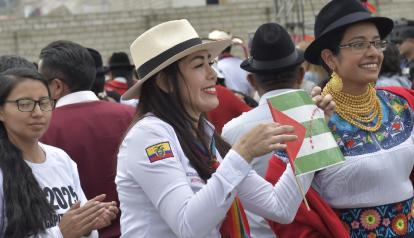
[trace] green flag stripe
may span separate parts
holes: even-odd
[[[326,124],[325,120],[320,118],[319,119],[307,121],[302,123],[303,126],[305,126],[306,130],[305,138],[307,138],[311,136],[311,135],[314,136],[329,132],[331,132]],[[311,133],[313,134],[310,134]]]
[[[269,98],[270,101],[273,106],[280,111],[282,111],[290,109],[296,107],[305,105],[310,104],[314,105],[314,103],[310,97],[305,91],[299,90],[297,91],[293,91],[296,93],[288,93]]]
[[[301,123],[305,121],[312,120],[320,118],[324,118],[324,114],[322,110],[319,109],[314,105],[307,104],[302,106],[296,107],[286,110],[282,111],[284,114]]]
[[[295,167],[296,175],[298,175],[314,171],[320,170],[333,165],[343,162],[343,157],[342,153],[338,147],[329,149],[325,150],[312,154],[306,156],[300,157],[295,160]]]
[[[296,158],[302,157],[315,153],[333,148],[338,146],[331,133],[329,132],[330,133],[325,133],[307,138],[305,138]]]

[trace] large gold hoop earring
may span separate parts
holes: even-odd
[[[334,70],[331,75],[330,81],[329,83],[331,87],[331,89],[335,92],[341,92],[343,87],[343,83],[341,78]]]

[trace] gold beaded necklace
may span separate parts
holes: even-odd
[[[334,90],[331,84],[331,79],[324,89],[321,95],[331,94],[336,105],[335,112],[342,118],[351,124],[363,130],[371,132],[375,132],[380,128],[382,120],[383,115],[381,110],[379,98],[377,97],[375,88],[369,83],[367,91],[360,95],[355,96],[341,91]],[[377,123],[373,126],[366,126],[365,123],[373,122],[377,117]]]

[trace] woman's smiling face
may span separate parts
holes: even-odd
[[[209,112],[219,105],[215,87],[217,79],[216,74],[212,67],[211,68],[212,60],[210,54],[206,51],[198,51],[187,56],[179,61],[178,65],[180,72],[178,75],[179,79],[179,87],[180,95],[183,99],[184,107],[192,118],[198,119],[201,113]]]
[[[377,42],[381,41],[377,27],[373,23],[367,22],[363,22],[350,26],[345,30],[344,35],[339,45],[347,47],[341,47],[338,55],[332,57],[331,68],[343,79],[344,87],[355,88],[361,87],[365,88],[368,83],[377,81],[383,59],[383,51],[374,47],[373,42]],[[362,45],[365,42],[371,42],[370,46],[362,49],[356,49],[356,47],[349,47],[349,44]]]

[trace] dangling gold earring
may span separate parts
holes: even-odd
[[[334,71],[333,71],[331,75],[331,77],[329,83],[331,85],[331,89],[335,92],[341,92],[343,87],[343,85],[341,77]]]

